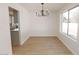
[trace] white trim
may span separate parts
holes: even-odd
[[[79,53],[77,53],[71,48],[70,47],[64,40],[64,39],[58,36],[57,36],[60,41],[73,53],[71,54],[77,55]],[[61,34],[63,35],[62,32]],[[64,36],[66,37],[65,34]],[[67,36],[67,38],[68,38],[68,37]],[[70,38],[69,37],[69,39],[70,39]]]
[[[57,35],[36,35],[38,36],[34,35],[29,36],[32,37],[57,37]]]
[[[22,45],[29,39],[29,35],[27,38],[24,38],[26,39],[19,44]]]
[[[65,42],[58,37],[58,38],[69,50],[73,53],[71,54],[75,54],[75,53]]]

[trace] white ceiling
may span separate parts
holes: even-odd
[[[62,9],[60,8],[64,8],[63,7],[70,4],[71,5],[74,3],[44,3],[44,9],[46,9],[52,11],[58,11]],[[35,11],[35,12],[41,9],[41,3],[20,3],[20,5],[21,5],[27,9],[29,11]],[[75,2],[74,4],[76,4]]]
[[[63,3],[45,3],[44,5],[44,9],[55,11],[57,11],[64,7],[64,5],[67,5]],[[39,10],[41,9],[41,4],[39,3],[22,3],[20,4],[26,8],[26,9],[30,11]]]

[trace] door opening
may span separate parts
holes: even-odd
[[[19,20],[18,15],[18,11],[16,9],[9,7],[9,20],[10,30],[11,38],[12,50],[17,46],[20,45],[20,40],[19,36],[20,32]]]

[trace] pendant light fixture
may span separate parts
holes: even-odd
[[[37,16],[48,16],[49,14],[48,10],[45,10],[44,7],[44,3],[41,3],[41,10],[40,10],[37,12],[36,13]]]

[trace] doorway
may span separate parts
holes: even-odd
[[[11,39],[12,49],[13,51],[14,47],[20,45],[20,37],[19,39],[20,33],[19,35],[20,31],[20,27],[19,24],[21,23],[19,23],[18,10],[17,10],[13,8],[9,7],[9,19],[10,31]]]

